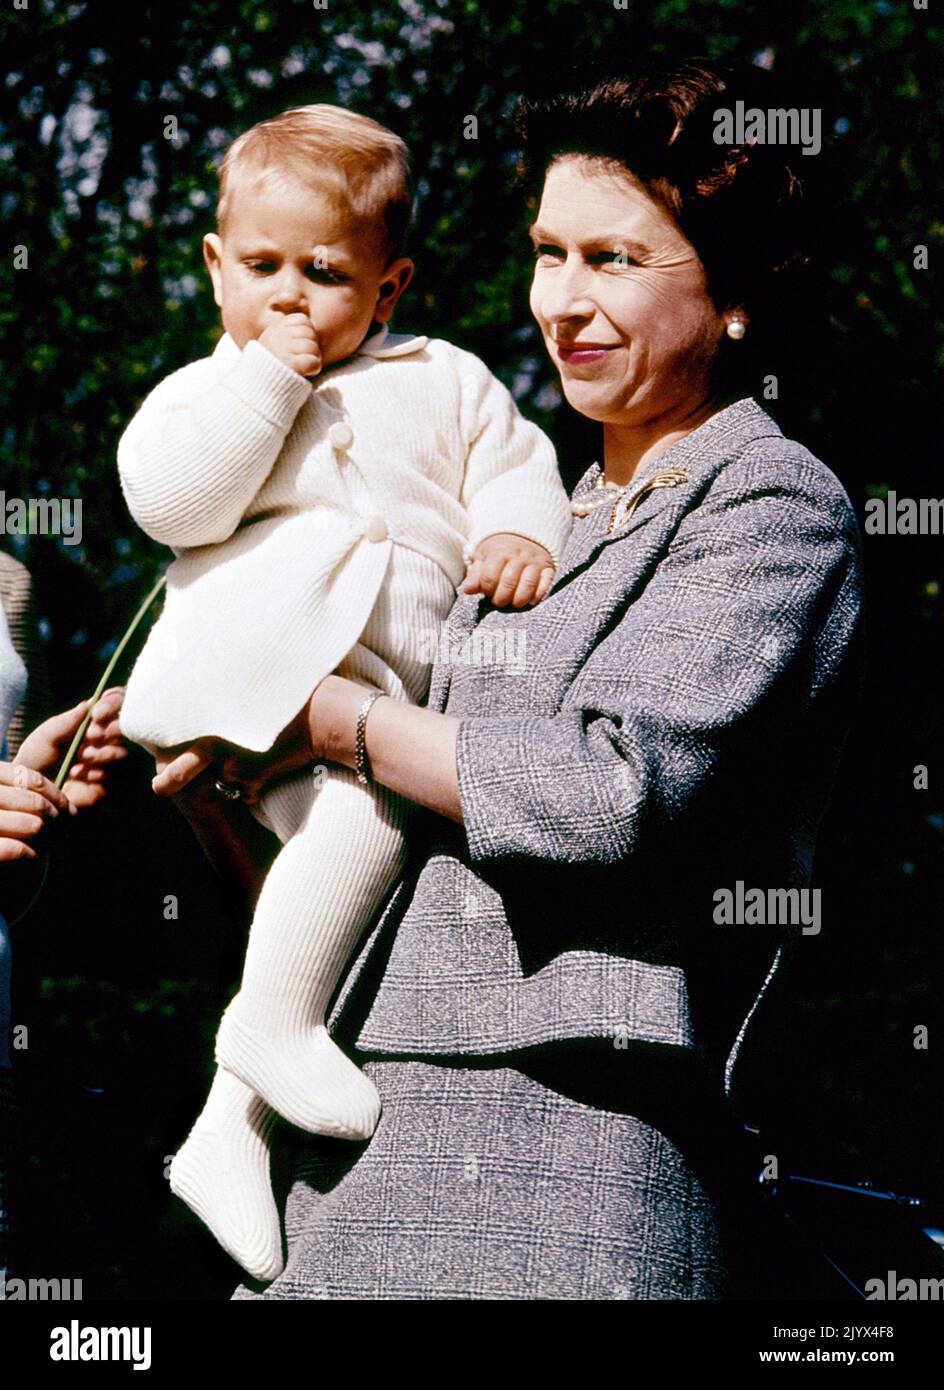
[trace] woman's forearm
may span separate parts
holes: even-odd
[[[372,778],[397,793],[456,822],[463,823],[456,762],[456,747],[459,719],[385,697],[374,702],[366,721],[365,744]],[[328,676],[316,690],[309,705],[309,719],[313,749],[317,757],[352,768],[355,764],[355,744],[357,717],[367,693],[363,687],[340,677]]]

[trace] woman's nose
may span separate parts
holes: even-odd
[[[537,311],[550,327],[586,320],[593,317],[595,309],[589,295],[588,269],[573,258],[569,258],[536,283],[534,288]]]

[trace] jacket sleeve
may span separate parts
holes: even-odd
[[[150,393],[118,443],[119,476],[126,502],[137,524],[153,539],[178,549],[224,541],[235,529],[275,463],[300,407],[310,395],[311,385],[256,342],[249,341],[236,362],[207,358],[171,375]]]
[[[464,482],[460,500],[469,513],[470,529],[466,551],[467,559],[479,541],[496,532],[512,532],[526,536],[550,550],[556,567],[573,523],[569,500],[560,478],[555,451],[545,433],[522,416],[508,390],[473,354],[459,352],[462,393],[462,431],[467,450]]]
[[[632,856],[644,829],[677,817],[710,778],[726,770],[731,759],[745,756],[737,735],[752,720],[756,734],[775,685],[791,677],[812,703],[819,686],[836,674],[860,620],[858,529],[846,495],[823,467],[729,465],[682,522],[646,587],[588,656],[560,712],[550,717],[508,715],[461,718],[456,762],[465,830],[472,862],[528,858],[578,864],[610,863]]]

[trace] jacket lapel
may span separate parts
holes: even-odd
[[[459,594],[442,628],[440,649],[443,654],[434,664],[431,676],[427,707],[443,713],[448,698],[454,666],[452,655],[465,641],[475,628],[478,622],[484,598],[482,594],[471,595]]]
[[[575,571],[586,565],[603,546],[625,540],[669,508],[690,509],[694,492],[704,486],[722,463],[753,439],[782,434],[775,422],[752,398],[744,398],[723,409],[690,434],[672,445],[647,468],[618,505],[614,519],[614,504],[608,501],[585,517],[576,516],[572,533],[563,555],[561,565],[549,592],[553,593]],[[596,464],[579,481],[572,492],[572,502],[592,498],[594,484],[602,469]],[[612,530],[608,529],[612,517],[615,522]]]
[[[698,491],[702,490],[726,460],[736,455],[745,445],[759,438],[782,435],[774,420],[751,398],[742,398],[710,418],[703,426],[667,449],[639,479],[637,484],[627,493],[612,532],[608,528],[614,505],[609,501],[583,517],[577,516],[557,574],[544,600],[566,582],[569,576],[592,560],[604,546],[625,541],[669,508],[689,510]],[[444,711],[450,690],[453,665],[451,655],[471,635],[481,617],[484,595],[459,595],[442,629],[442,657],[434,664],[427,705],[440,712]],[[601,469],[594,464],[573,488],[572,500],[588,496]],[[658,478],[668,474],[660,485]]]
[[[582,566],[607,543],[623,539],[650,520],[664,506],[669,493],[686,490],[681,485],[689,480],[683,473],[670,486],[653,486],[653,477],[642,478],[624,500],[622,510],[632,509],[621,524],[619,515],[612,534],[607,531],[614,504],[609,501],[585,517],[575,518],[575,524],[561,560],[561,566],[548,593],[553,593],[573,572]],[[443,713],[449,694],[453,669],[452,655],[473,632],[482,614],[484,595],[465,595],[459,594],[442,629],[440,655],[433,668],[426,706]],[[584,476],[593,480],[594,469]],[[582,486],[583,478],[575,490],[575,496]],[[643,506],[651,508],[645,512],[640,511]],[[656,468],[654,475],[663,471]]]
[[[586,516],[575,516],[573,531],[564,552],[560,569],[551,588],[551,593],[576,570],[583,567],[603,546],[626,538],[653,519],[663,508],[686,497],[690,490],[691,476],[686,470],[676,469],[664,486],[656,480],[663,470],[654,470],[654,476],[642,478],[623,498],[615,501],[608,498]],[[592,486],[579,494],[579,499],[595,497]]]

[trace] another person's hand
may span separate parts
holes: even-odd
[[[61,814],[70,815],[76,813],[68,798],[47,777],[23,764],[0,762],[0,863],[39,858],[33,844],[49,823]]]
[[[72,740],[89,710],[90,702],[84,699],[74,707],[44,721],[23,740],[13,763],[46,775],[54,775]]]
[[[129,750],[122,737],[119,717],[125,694],[125,687],[114,687],[105,691],[91,711],[92,717],[63,789],[73,805],[83,809],[98,803],[106,794],[106,777],[110,765],[127,758]]]
[[[39,726],[23,741],[13,762],[0,763],[0,862],[38,858],[35,843],[45,828],[61,814],[75,814],[80,804],[91,804],[105,794],[102,786],[90,786],[83,781],[85,767],[80,765],[73,795],[66,795],[70,782],[60,791],[47,774],[54,774],[90,708],[87,699],[70,709],[52,717]],[[110,710],[113,701],[103,707]],[[80,755],[87,750],[84,742]]]
[[[309,318],[304,313],[296,312],[285,315],[282,319],[266,328],[257,341],[285,365],[302,377],[316,376],[322,368],[322,355],[316,332]]]
[[[485,594],[497,608],[508,605],[518,608],[535,603],[544,597],[553,580],[555,572],[552,557],[545,547],[514,533],[495,533],[482,540],[478,545],[460,592]]]
[[[97,804],[105,795],[105,778],[108,765],[127,757],[128,750],[121,737],[118,718],[124,695],[123,687],[115,687],[105,692],[92,710],[92,718],[63,789],[71,804],[82,808]],[[53,777],[89,709],[90,701],[84,700],[71,709],[51,717],[23,740],[13,764]]]

